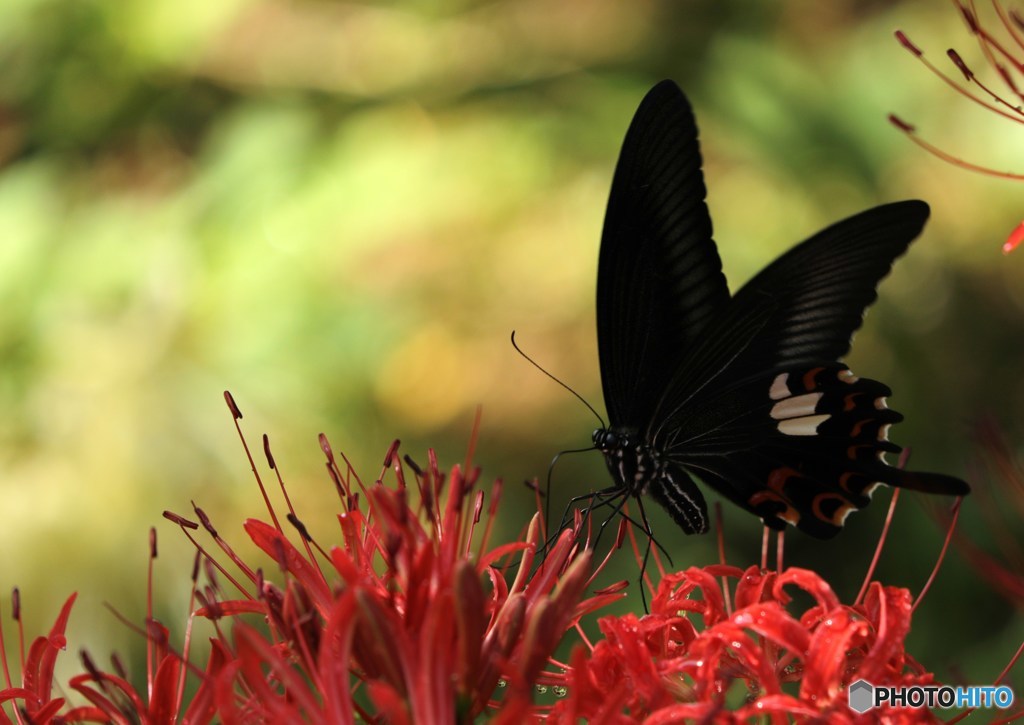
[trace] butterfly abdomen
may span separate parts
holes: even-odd
[[[603,454],[610,473],[617,486],[626,496],[638,497],[643,494],[649,494],[668,511],[674,520],[687,534],[706,533],[709,524],[706,505],[702,495],[682,466],[669,460],[654,446],[640,441],[635,431],[625,428],[596,430],[593,435],[594,444]]]

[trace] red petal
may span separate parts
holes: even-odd
[[[839,600],[831,588],[816,572],[796,567],[792,567],[779,574],[773,589],[775,597],[781,601],[785,601],[783,590],[784,586],[791,583],[799,587],[814,597],[819,606],[827,610],[833,610],[840,606]]]
[[[23,684],[35,693],[40,703],[46,703],[50,700],[53,682],[53,673],[57,656],[66,646],[65,631],[72,607],[78,593],[72,593],[62,607],[48,636],[36,638],[31,645],[23,676]],[[29,713],[34,715],[36,711],[35,703],[25,703]]]
[[[82,694],[91,702],[109,715],[122,714],[123,710],[129,708],[121,702],[117,704],[109,698],[107,693],[111,691],[112,687],[117,689],[125,699],[131,702],[130,708],[139,713],[146,713],[146,706],[132,685],[120,677],[107,673],[100,673],[102,684],[95,679],[92,674],[84,674],[72,677],[69,683],[71,687]],[[95,683],[100,686],[99,690],[94,690],[88,683]]]
[[[1002,248],[1003,254],[1007,254],[1014,250],[1024,239],[1024,220],[1011,232]]]
[[[770,694],[759,698],[754,702],[738,710],[735,714],[736,718],[742,722],[754,718],[761,722],[766,715],[772,714],[808,717],[821,716],[819,710],[798,699],[786,694]],[[784,722],[792,722],[791,718],[787,718]],[[828,722],[840,722],[834,719]]]
[[[171,723],[176,721],[177,711],[179,674],[181,669],[181,662],[175,655],[171,654],[163,658],[157,670],[153,683],[149,709],[149,715],[153,722],[160,723]]]
[[[325,624],[323,637],[319,653],[317,666],[322,684],[322,697],[328,721],[340,723],[352,720],[353,706],[349,678],[353,640],[357,619],[354,615],[356,605],[354,595],[348,592],[336,601],[331,615]]]
[[[751,566],[745,571],[740,576],[733,599],[735,608],[740,609],[772,598],[772,589],[777,575],[775,571],[762,572],[758,566]]]
[[[485,595],[475,568],[470,562],[463,560],[456,565],[454,588],[455,592],[455,622],[458,634],[458,654],[457,673],[460,678],[463,691],[467,692],[471,690],[480,666],[481,649],[485,627],[484,619]]]
[[[189,704],[182,720],[183,725],[198,725],[210,722],[216,713],[216,705],[214,699],[214,692],[213,681],[220,673],[229,656],[222,643],[217,640],[212,640],[210,655],[207,661],[206,676],[201,679],[199,688]]]
[[[838,697],[844,685],[843,678],[848,667],[847,653],[862,642],[870,630],[866,622],[853,618],[848,610],[841,608],[828,613],[815,628],[804,669],[804,675],[800,690],[801,699],[828,704]]]
[[[675,725],[686,720],[695,720],[699,722],[720,722],[711,718],[721,706],[713,702],[701,702],[678,704],[661,708],[643,720],[643,725]]]
[[[245,599],[247,600],[234,600],[222,602],[217,602],[215,606],[211,607],[202,607],[195,611],[196,616],[212,618],[217,618],[242,614],[253,613],[267,615],[267,606],[265,602],[258,600]]]
[[[384,722],[394,725],[412,725],[404,697],[393,688],[381,680],[375,680],[367,683],[369,694]]]
[[[791,616],[777,602],[763,602],[735,612],[730,621],[737,626],[752,630],[788,650],[802,659],[806,658],[811,642],[811,636],[807,629]]]
[[[902,670],[904,653],[903,651],[905,638],[910,629],[912,605],[912,599],[909,590],[896,587],[885,587],[873,581],[864,604],[869,619],[875,628],[876,640],[866,655],[858,673],[859,677],[874,683],[883,683],[883,675],[891,664]]]
[[[312,597],[320,614],[326,618],[332,603],[332,596],[319,570],[305,558],[301,552],[280,532],[276,528],[256,519],[248,519],[244,524],[245,529],[255,544],[276,561],[279,549],[284,552],[285,563],[289,573],[293,575]]]
[[[236,621],[233,632],[245,688],[249,690],[258,701],[264,715],[272,721],[282,722],[297,721],[304,714],[306,719],[321,721],[321,711],[315,695],[311,693],[306,681],[300,672],[294,668],[283,653],[265,640],[257,630]],[[279,692],[279,687],[285,690],[284,698]],[[265,669],[270,671],[264,674]]]

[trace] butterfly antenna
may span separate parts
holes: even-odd
[[[513,330],[511,334],[511,343],[515,350],[526,360],[544,374],[569,392],[585,405],[595,416],[601,424],[602,429],[608,427],[604,420],[591,404],[572,388],[549,372],[545,369],[522,350],[517,344],[515,338],[515,331]]]

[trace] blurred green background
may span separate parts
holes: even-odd
[[[970,433],[980,415],[993,415],[1016,447],[1024,395],[1024,250],[1004,258],[998,247],[1024,212],[1019,186],[963,171],[927,156],[885,121],[890,110],[916,124],[927,139],[970,160],[1024,172],[1024,132],[957,97],[892,39],[900,27],[938,63],[950,45],[980,69],[980,55],[954,6],[941,0],[725,1],[508,0],[353,4],[323,0],[7,0],[0,9],[0,569],[0,587],[21,586],[28,632],[46,629],[69,591],[81,592],[70,629],[72,650],[86,645],[99,660],[115,648],[139,665],[138,640],[101,607],[108,600],[135,621],[142,621],[148,527],[157,525],[162,547],[157,576],[158,614],[181,636],[191,551],[160,511],[188,513],[195,498],[232,543],[245,550],[240,520],[263,510],[220,392],[234,392],[252,444],[267,431],[301,513],[321,543],[334,542],[333,495],[315,438],[322,430],[371,481],[393,437],[418,461],[432,445],[447,466],[463,459],[475,406],[485,420],[476,454],[486,476],[509,481],[502,522],[508,537],[525,522],[531,501],[520,481],[544,474],[554,452],[587,445],[595,422],[583,406],[524,362],[508,344],[511,329],[529,354],[601,408],[593,303],[598,244],[608,187],[623,134],[645,90],[663,77],[674,78],[691,97],[700,123],[714,229],[733,290],[790,245],[836,219],[880,202],[923,197],[934,210],[925,234],[887,280],[848,361],[858,374],[884,380],[896,391],[890,402],[908,417],[892,437],[914,447],[914,466],[968,476],[978,452]],[[1020,618],[953,552],[915,620],[909,651],[942,676],[990,683],[1024,636]],[[831,543],[788,536],[787,563],[817,567],[849,602],[859,586],[884,518],[887,493]],[[878,575],[887,583],[921,589],[941,545],[942,532],[912,495],[902,500]],[[599,455],[568,457],[555,472],[556,501],[609,484]],[[759,561],[760,527],[755,519],[730,506],[725,510],[729,561],[744,566]],[[656,513],[656,529],[679,567],[714,562],[714,538],[685,539]],[[965,505],[964,531],[989,547],[977,497]],[[619,577],[636,577],[624,555]]]

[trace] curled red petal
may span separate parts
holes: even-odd
[[[726,618],[727,613],[721,587],[715,576],[698,567],[690,567],[677,575],[666,575],[662,580],[652,602],[652,613],[665,614],[673,614],[681,610],[697,613],[702,616],[705,626],[710,627]],[[701,589],[702,600],[689,599],[689,594],[696,589]]]
[[[791,616],[776,602],[769,601],[756,604],[735,612],[730,620],[734,625],[751,630],[767,638],[804,659],[810,647],[811,635],[805,627]]]
[[[800,699],[828,704],[838,697],[845,684],[843,679],[848,666],[847,653],[860,643],[868,633],[869,627],[863,620],[853,618],[848,610],[841,608],[828,613],[815,628],[804,665],[804,674],[800,689]]]
[[[872,582],[864,603],[868,619],[873,625],[876,635],[875,641],[865,656],[858,673],[860,677],[871,682],[884,682],[883,677],[890,666],[894,666],[902,672],[904,655],[903,651],[905,639],[910,630],[912,607],[912,598],[908,590],[896,587],[884,587],[877,582]]]
[[[752,566],[740,574],[733,599],[735,608],[740,609],[770,599],[772,595],[772,589],[777,575],[775,571],[764,572],[757,566]]]
[[[72,677],[68,684],[74,689],[79,692],[95,705],[108,714],[120,714],[129,707],[125,702],[131,702],[130,706],[137,714],[146,712],[146,705],[133,686],[123,678],[107,673],[98,673],[98,678],[91,674],[83,674]],[[117,696],[118,703],[108,698],[108,692]],[[100,686],[96,689],[89,685],[93,683]],[[114,688],[119,692],[111,692]]]
[[[813,597],[817,602],[819,606],[826,610],[833,610],[840,606],[839,599],[825,580],[814,571],[796,567],[791,567],[778,575],[773,588],[773,593],[778,600],[784,601],[783,587],[791,583],[801,588]]]
[[[477,679],[475,707],[482,707],[497,685],[502,673],[502,667],[518,641],[525,621],[527,605],[522,592],[510,595],[497,613],[494,623],[484,637],[481,656],[482,666]]]

